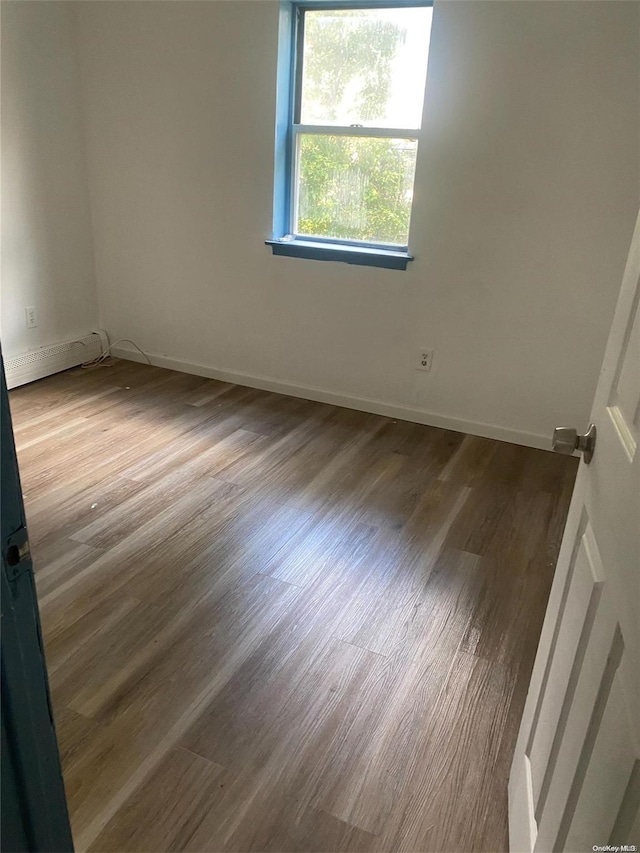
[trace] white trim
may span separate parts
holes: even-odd
[[[420,141],[421,129],[371,127],[360,125],[341,126],[333,125],[292,124],[292,129],[295,136],[304,134],[313,135],[344,136],[358,137],[408,139]]]
[[[334,392],[326,389],[292,383],[263,376],[258,376],[224,368],[215,368],[163,355],[146,352],[153,365],[177,371],[287,395],[408,421],[545,450],[550,450],[550,441],[548,436],[508,428],[496,425],[464,420],[407,406]],[[136,351],[117,345],[111,350],[114,357],[140,362],[145,360]]]

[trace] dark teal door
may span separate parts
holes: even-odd
[[[0,354],[1,392],[1,519],[2,561],[1,594],[1,770],[1,849],[3,853],[72,851],[73,847],[51,706],[32,566],[3,365]]]

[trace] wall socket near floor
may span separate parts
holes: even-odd
[[[433,358],[433,349],[422,348],[418,351],[417,356],[416,369],[429,372],[432,366]]]
[[[25,316],[26,328],[35,328],[38,326],[36,309],[35,306],[29,306],[25,308]]]

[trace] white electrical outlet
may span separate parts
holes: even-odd
[[[25,308],[25,320],[27,328],[35,328],[38,326],[36,310],[35,306],[29,306]]]
[[[424,371],[430,371],[432,366],[433,356],[433,349],[424,349],[424,348],[418,351],[418,357],[416,367],[416,369]]]

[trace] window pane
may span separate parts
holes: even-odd
[[[407,245],[409,229],[417,147],[417,140],[404,139],[298,134],[298,197],[296,231],[298,235],[326,237],[380,243]]]
[[[417,129],[421,127],[432,12],[430,7],[417,8],[329,10],[307,11],[305,17],[301,111],[302,124],[362,125]]]

